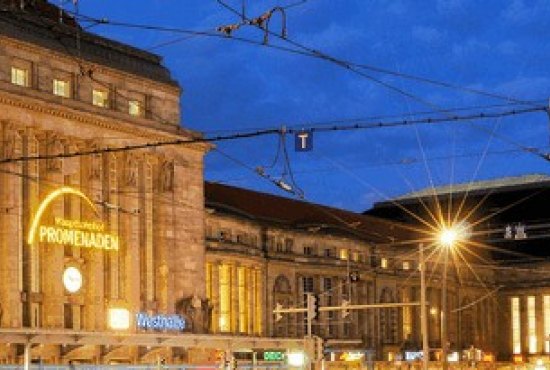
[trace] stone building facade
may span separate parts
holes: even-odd
[[[283,314],[279,321],[273,311],[279,303],[286,308],[304,308],[306,293],[319,295],[321,306],[340,306],[346,301],[353,305],[420,302],[418,246],[405,241],[417,239],[400,225],[377,218],[218,184],[206,183],[205,188],[207,213],[206,218],[207,294],[213,305],[213,330],[220,333],[253,334],[257,328],[274,337],[303,337],[308,333],[304,313]],[[420,311],[418,306],[354,310],[344,317],[342,311],[322,312],[313,325],[313,334],[323,338],[327,351],[339,355],[347,351],[368,351],[378,360],[396,359],[406,351],[415,352],[421,349]],[[496,336],[495,321],[496,303],[488,299],[467,309],[457,310],[485,295],[488,287],[496,286],[493,271],[471,271],[461,265],[460,277],[455,269],[448,270],[449,341],[453,350],[462,350],[472,344],[494,354]],[[430,305],[429,326],[430,348],[441,348],[441,302],[443,267],[439,256],[427,252],[427,299]],[[359,274],[358,282],[350,282],[350,272]],[[260,317],[266,325],[253,325]],[[259,296],[251,290],[260,288]],[[242,276],[252,277],[243,281]]]
[[[0,158],[0,326],[3,332],[14,329],[69,330],[84,332],[108,331],[108,317],[110,308],[122,308],[133,314],[139,312],[170,315],[176,311],[180,300],[190,297],[205,298],[204,254],[203,156],[209,147],[201,143],[109,152],[105,149],[176,140],[191,141],[201,135],[179,127],[181,90],[158,56],[87,33],[68,17],[46,1],[4,1],[0,2]],[[53,199],[44,210],[39,225],[57,225],[68,220],[88,222],[69,231],[82,235],[92,227],[101,228],[102,233],[118,238],[118,248],[102,248],[100,244],[81,246],[84,242],[80,238],[62,244],[36,238],[44,236],[37,231],[34,243],[27,242],[33,231],[31,226],[45,200],[60,189],[74,189]],[[42,344],[32,347],[32,356],[54,364],[64,358],[85,358],[97,361],[111,357],[136,358],[136,348],[128,346],[114,355],[113,348],[94,346],[67,346]],[[0,337],[0,359],[10,363],[21,358],[21,348],[10,343],[12,338],[5,334]],[[77,292],[71,293],[64,286],[62,277],[69,267],[74,268],[81,285]],[[59,156],[71,153],[91,153],[66,157]]]

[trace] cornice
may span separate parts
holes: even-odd
[[[129,124],[121,124],[120,121],[110,117],[104,116],[97,117],[94,113],[89,112],[85,113],[77,113],[71,108],[57,106],[50,104],[47,106],[44,104],[36,104],[29,100],[37,98],[31,97],[25,97],[26,99],[15,98],[0,94],[0,104],[7,105],[52,116],[74,121],[103,129],[115,131],[127,134],[136,139],[145,139],[149,142],[153,141],[158,142],[180,138],[193,138],[192,134],[188,132],[177,133],[173,132],[163,132],[162,134],[152,131],[161,131],[161,129],[153,127],[144,128]],[[209,151],[210,144],[206,143],[194,143],[186,145],[186,148],[202,152]]]

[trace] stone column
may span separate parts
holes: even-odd
[[[107,318],[105,303],[105,256],[109,254],[115,254],[119,252],[115,251],[105,250],[91,248],[81,250],[82,257],[86,260],[86,304],[83,306],[86,320],[86,330],[104,330],[106,326]],[[98,202],[103,200],[103,181],[102,158],[100,154],[83,157],[81,160],[82,167],[80,172],[81,180],[80,186],[87,196],[94,202]],[[106,221],[106,207],[96,203],[96,208],[99,213],[99,217],[88,207],[81,207],[82,212],[81,216],[82,220],[98,222],[102,222]],[[86,150],[91,150],[100,148],[97,143],[90,143],[83,148]],[[73,307],[74,317],[77,317],[79,307]],[[107,226],[103,232],[107,233],[108,227]],[[75,208],[74,212],[79,213]]]
[[[48,243],[40,243],[38,253],[38,257],[44,267],[40,269],[40,278],[43,282],[36,287],[37,292],[42,287],[42,299],[43,305],[42,320],[44,328],[62,328],[64,324],[63,304],[64,300],[64,288],[62,280],[64,265],[64,250],[63,245]],[[41,180],[40,195],[40,200],[44,199],[51,193],[64,185],[63,169],[65,164],[64,160],[60,158],[52,158],[40,162],[40,176]],[[49,132],[39,136],[41,151],[49,155],[63,154],[65,150],[62,138],[53,133]],[[54,225],[55,217],[64,218],[65,196],[60,196],[49,204],[41,219],[41,224]]]
[[[220,267],[220,261],[212,261],[212,275],[211,279],[212,283],[212,299],[211,303],[213,308],[212,313],[212,331],[217,334],[220,330],[219,320],[220,316],[220,275],[219,271]]]
[[[21,217],[23,213],[22,192],[22,177],[17,175],[24,170],[21,162],[1,164],[0,169],[5,170],[0,175],[0,255],[3,256],[0,260],[0,301],[0,327],[18,327],[22,324],[20,291],[22,291],[22,257],[23,249],[26,245],[21,222]],[[0,126],[3,145],[0,154],[1,158],[15,158],[22,155],[22,137],[9,122],[2,122]]]
[[[102,196],[105,217],[106,225],[106,231],[119,236],[119,251],[109,251],[106,256],[107,264],[106,290],[109,301],[114,302],[121,298],[121,282],[120,263],[122,256],[122,249],[126,242],[120,234],[119,221],[119,198],[118,173],[119,165],[117,155],[113,153],[105,153],[102,158],[103,166],[104,190]]]
[[[121,240],[119,253],[121,254],[121,270],[124,275],[122,279],[122,296],[128,303],[131,316],[140,311],[141,307],[140,286],[141,277],[140,260],[141,230],[139,197],[141,193],[138,186],[140,179],[141,158],[131,152],[125,152],[121,158],[123,161],[119,177],[122,193],[119,197],[121,226],[120,230]]]
[[[154,191],[153,210],[154,214],[153,233],[156,272],[155,279],[156,302],[159,311],[171,313],[174,311],[174,302],[171,301],[174,295],[168,293],[173,291],[173,281],[168,279],[169,263],[167,250],[172,245],[174,236],[173,201],[173,183],[165,184],[165,181],[160,181],[164,176],[168,176],[163,180],[170,180],[169,176],[164,174],[164,166],[157,163],[155,176],[157,185]]]

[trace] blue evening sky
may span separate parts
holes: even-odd
[[[294,5],[286,9],[287,42],[269,34],[266,47],[261,45],[265,33],[248,25],[234,31],[233,35],[250,41],[147,30],[104,24],[89,28],[91,32],[158,53],[183,88],[181,125],[212,136],[287,126],[297,128],[329,122],[338,126],[360,123],[391,122],[428,116],[411,113],[466,107],[504,105],[497,109],[479,108],[446,114],[432,112],[432,117],[481,112],[507,111],[531,106],[383,74],[367,69],[349,70],[348,65],[272,48],[278,46],[297,49],[297,43],[343,61],[385,69],[545,105],[550,97],[550,2],[543,0],[427,0],[423,1],[377,0],[245,0],[246,17],[254,18],[277,6]],[[290,165],[297,185],[304,191],[305,200],[356,211],[368,209],[373,203],[427,187],[534,173],[549,174],[550,164],[524,148],[537,148],[543,153],[549,151],[549,116],[543,112],[507,117],[461,122],[423,124],[359,130],[318,132],[314,135],[314,150],[296,154],[292,135],[286,138]],[[120,22],[213,33],[217,27],[240,22],[240,18],[213,0],[78,0],[80,14]],[[292,182],[280,153],[277,161],[278,137],[274,135],[219,143],[206,157],[205,179],[242,187],[290,196],[250,170],[262,165],[272,178]],[[282,28],[281,13],[273,13],[269,26],[271,32],[280,33]],[[243,0],[225,0],[229,6],[242,10]],[[417,97],[412,100],[396,89]],[[73,5],[68,3],[64,6],[73,11]]]

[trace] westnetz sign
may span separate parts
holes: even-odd
[[[136,316],[137,327],[141,329],[168,330],[176,331],[180,331],[184,330],[185,326],[185,320],[181,317],[177,315],[173,315],[167,316],[161,314],[153,316],[151,316],[145,313],[138,313]]]

